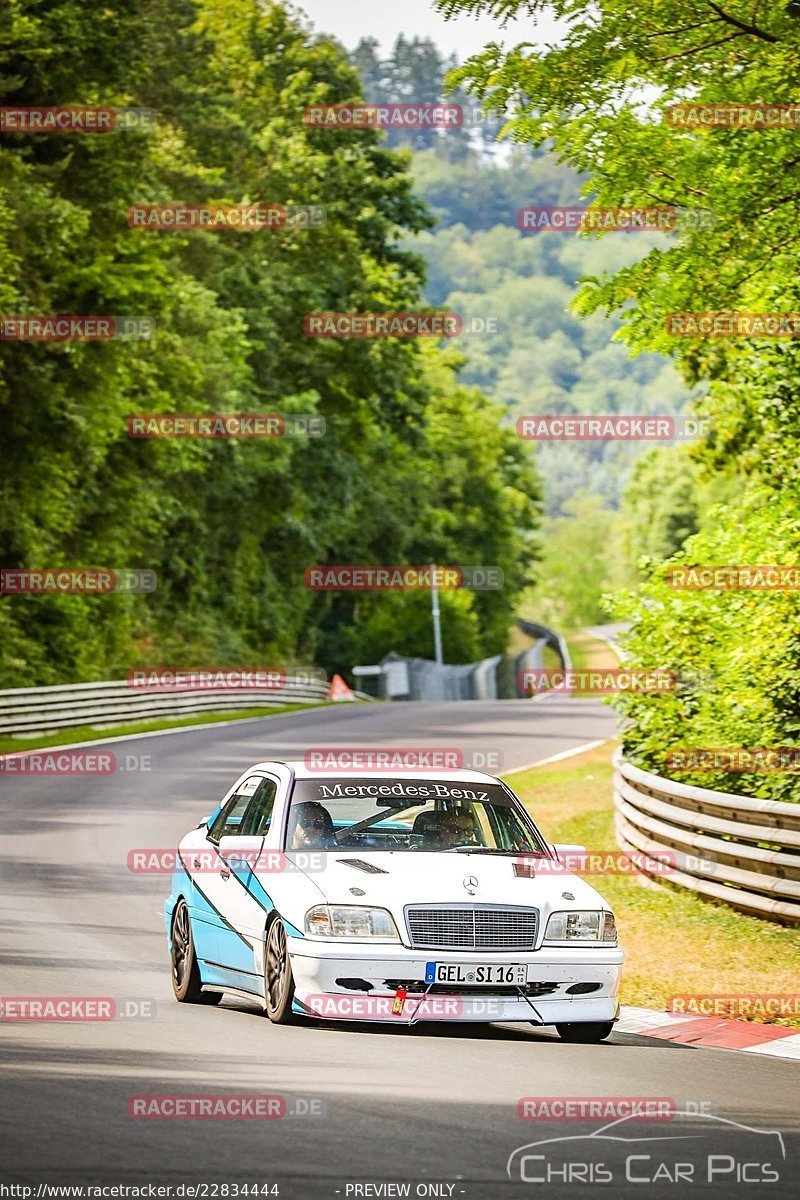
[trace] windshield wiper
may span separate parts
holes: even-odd
[[[489,847],[484,847],[456,846],[440,851],[441,853],[478,854],[489,854],[497,856],[517,856],[525,854],[529,855],[536,852],[520,850],[511,850],[497,849]],[[543,854],[537,857],[545,857]]]

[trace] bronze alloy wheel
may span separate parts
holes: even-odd
[[[202,990],[199,968],[195,951],[188,908],[185,902],[182,898],[176,906],[173,918],[170,955],[173,992],[178,1002],[212,1005],[218,1004],[222,997],[221,993],[206,992]]]
[[[286,930],[281,919],[277,916],[271,924],[268,935],[265,954],[266,1014],[272,1022],[280,1024],[289,1023],[293,1018],[292,1005],[295,989],[287,946]]]

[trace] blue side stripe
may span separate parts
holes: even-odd
[[[265,890],[261,882],[255,874],[251,871],[246,881],[238,877],[255,900],[264,908],[266,913],[272,912],[275,907],[273,900]]]

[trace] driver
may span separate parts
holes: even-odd
[[[481,844],[481,839],[474,815],[469,811],[462,809],[457,814],[462,845],[477,845]]]
[[[289,841],[292,848],[304,850],[319,849],[327,849],[335,846],[332,819],[328,810],[319,802],[312,801],[299,804],[292,809],[294,824]]]
[[[475,843],[475,834],[474,825],[470,814],[462,810],[455,810],[443,814],[437,829],[439,836],[441,849],[447,849]]]

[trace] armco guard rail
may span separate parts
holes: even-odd
[[[614,759],[614,805],[618,844],[623,850],[643,852],[656,859],[675,854],[675,868],[665,876],[669,881],[753,914],[788,923],[800,923],[800,805],[723,793],[670,780],[631,765],[618,751]]]
[[[82,726],[102,727],[127,722],[193,715],[202,713],[278,706],[289,703],[317,703],[327,698],[330,685],[326,682],[300,676],[286,676],[280,688],[196,689],[153,691],[133,686],[127,681],[98,682],[0,691],[0,734],[30,734]],[[372,699],[360,692],[355,692],[356,699]]]
[[[562,668],[566,671],[572,671],[572,665],[567,644],[564,638],[547,627],[526,619],[518,619],[517,625],[520,630],[528,636],[539,640],[553,648],[560,657]]]

